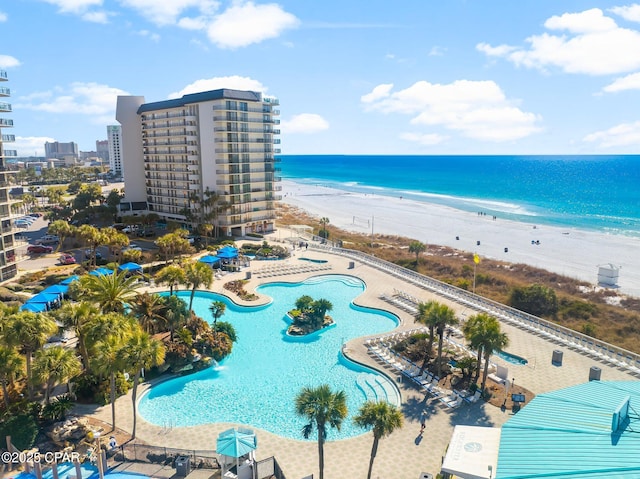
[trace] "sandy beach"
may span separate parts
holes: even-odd
[[[429,244],[443,245],[478,254],[482,257],[527,264],[588,282],[596,286],[599,265],[613,264],[619,268],[618,292],[640,297],[640,239],[619,235],[612,235],[590,231],[524,223],[471,213],[439,205],[400,198],[371,194],[354,193],[318,185],[304,185],[285,179],[282,183],[283,202],[306,211],[310,214],[329,218],[330,224],[342,229],[367,234],[384,234],[408,237]]]

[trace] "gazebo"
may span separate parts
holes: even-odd
[[[216,447],[216,451],[220,456],[220,461],[222,469],[221,474],[224,478],[227,471],[231,471],[239,479],[249,479],[253,477],[253,463],[255,459],[254,454],[257,444],[257,438],[251,429],[240,428],[236,429],[232,428],[221,433],[218,437]]]

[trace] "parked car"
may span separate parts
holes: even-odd
[[[44,245],[29,245],[27,248],[27,253],[30,254],[48,254],[53,252],[53,247]]]
[[[132,250],[133,251],[138,251],[142,252],[143,251],[141,247],[138,245],[134,243],[132,243],[122,249],[122,253]]]
[[[139,229],[136,234],[139,237],[151,237],[155,235],[155,231],[151,228],[146,228],[142,229]]]
[[[56,235],[49,235],[47,234],[35,241],[35,244],[41,244],[46,245],[57,244],[59,241],[59,237]]]
[[[24,228],[27,228],[32,225],[31,224],[31,223],[25,221],[19,220],[14,221],[14,227]]]
[[[59,260],[60,264],[65,265],[76,264],[76,260],[74,256],[70,254],[66,253],[63,253],[59,258]]]
[[[25,216],[20,218],[19,217],[18,221],[23,221],[31,223],[31,224],[36,221],[36,218],[29,216]]]
[[[30,213],[28,216],[36,218],[42,217],[43,215],[44,214],[37,212],[33,212],[35,213]]]
[[[122,232],[127,234],[136,232],[137,231],[140,229],[139,225],[131,225],[124,227],[122,230]]]
[[[92,250],[90,249],[86,249],[84,252],[85,257],[86,259],[90,259],[92,254]],[[98,260],[102,259],[102,255],[99,250],[98,252],[96,249],[95,254],[95,256],[97,260]]]

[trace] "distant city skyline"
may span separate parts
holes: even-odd
[[[19,156],[44,155],[45,142],[76,142],[81,151],[95,150],[97,140],[107,139],[106,126],[114,124],[117,95],[144,95],[148,101],[161,101],[188,93],[224,88],[259,91],[281,99],[282,154],[636,154],[640,145],[640,118],[635,107],[640,97],[640,4],[628,2],[572,0],[557,2],[485,0],[407,1],[393,4],[379,0],[326,1],[321,2],[222,0],[183,0],[179,2],[151,2],[147,0],[17,0],[0,4],[0,26],[7,41],[0,50],[0,67],[10,74],[16,151]]]

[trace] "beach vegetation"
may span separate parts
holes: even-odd
[[[371,478],[374,461],[376,456],[380,439],[389,435],[403,425],[403,416],[400,410],[396,406],[384,401],[366,401],[360,408],[357,415],[353,419],[355,424],[363,428],[371,428],[373,435],[373,441],[368,470],[367,479]]]
[[[223,288],[234,293],[243,300],[248,301],[254,301],[259,298],[256,294],[247,292],[244,287],[249,280],[234,280],[224,283]]]
[[[304,387],[295,398],[295,409],[297,414],[309,421],[302,427],[302,434],[305,439],[310,438],[314,431],[317,431],[318,445],[319,469],[319,478],[324,479],[324,445],[326,441],[327,433],[327,427],[334,428],[340,431],[342,424],[348,413],[346,395],[343,390],[333,392],[328,384],[324,384],[316,387]]]
[[[321,238],[328,239],[329,237],[329,231],[327,230],[327,226],[330,222],[329,218],[325,217],[321,217],[323,218],[320,218],[320,228],[318,234]]]
[[[558,300],[555,291],[551,288],[541,284],[537,283],[523,287],[513,287],[509,296],[508,304],[515,308],[536,316],[555,316],[558,310]]]
[[[477,360],[478,366],[484,358],[484,365],[481,389],[485,389],[491,355],[496,351],[504,349],[510,343],[507,335],[501,331],[500,323],[496,318],[485,313],[479,313],[467,319],[463,327],[463,332],[470,348],[476,350],[478,355]]]
[[[190,287],[191,291],[189,303],[189,310],[192,311],[193,301],[196,289],[202,286],[209,288],[213,282],[213,271],[209,265],[199,262],[187,264],[185,270],[186,283]]]
[[[415,260],[416,265],[418,264],[419,260],[419,255],[425,251],[426,251],[426,245],[419,241],[412,241],[409,245],[409,252],[415,254],[416,259]]]

